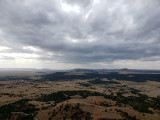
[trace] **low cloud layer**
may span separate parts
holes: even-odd
[[[159,0],[136,0],[132,1],[128,0],[74,0],[46,0],[48,1],[40,0],[0,0],[0,7],[0,60],[5,62],[3,63],[9,67],[8,61],[24,60],[33,60],[37,62],[36,65],[43,61],[50,62],[49,65],[59,63],[65,65],[69,64],[72,66],[74,63],[74,67],[86,67],[100,68],[115,67],[123,67],[123,65],[117,64],[120,61],[132,61],[132,63],[128,62],[127,65],[136,63],[133,62],[149,62],[151,67],[155,63],[159,63],[160,53],[160,6]],[[137,68],[142,67],[137,65],[132,68]],[[48,67],[45,63],[42,67]],[[26,67],[26,65],[22,65],[22,67]],[[69,69],[73,67],[65,67]],[[50,67],[54,69],[54,66]]]

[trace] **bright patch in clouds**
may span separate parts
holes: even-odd
[[[0,52],[5,51],[11,49],[9,47],[1,46],[0,47]]]
[[[80,40],[73,38],[67,35],[66,37],[65,37],[68,42],[76,43],[80,42]]]
[[[23,49],[26,50],[30,50],[36,52],[41,50],[32,46],[23,46]]]
[[[63,10],[66,12],[71,12],[80,13],[80,7],[76,5],[72,5],[65,3],[61,1],[61,5]]]
[[[88,41],[88,42],[93,43],[91,42],[96,42],[97,40],[97,38],[93,36],[89,36]]]
[[[85,15],[85,19],[87,19],[92,12],[92,10],[88,10],[90,11]]]

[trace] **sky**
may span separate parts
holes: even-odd
[[[160,69],[160,0],[0,0],[0,68],[32,68],[67,69],[82,68],[99,69],[117,69],[121,68],[140,69]]]

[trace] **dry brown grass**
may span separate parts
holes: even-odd
[[[15,81],[0,81],[1,86],[0,87],[0,106],[7,104],[26,98],[30,99],[37,98],[43,94],[48,94],[59,91],[85,90],[94,91],[102,93],[109,95],[111,94],[116,95],[117,92],[121,91],[126,92],[123,96],[128,96],[135,95],[130,93],[130,88],[132,88],[142,91],[139,93],[145,94],[151,97],[157,97],[160,93],[160,82],[149,81],[141,83],[134,82],[128,81],[117,81],[121,83],[122,84],[113,84],[103,85],[97,84],[86,87],[79,84],[80,83],[88,83],[86,82],[90,80],[81,80],[63,81],[59,82],[51,81],[40,82],[36,81],[36,80],[40,78],[41,77],[35,77],[35,75],[40,75],[48,73],[53,73],[53,71],[47,71],[44,73],[38,73],[34,71],[26,72],[13,72],[9,73],[5,72],[0,72],[0,77],[8,76],[28,76],[35,80],[35,81],[14,80]],[[118,109],[128,113],[131,116],[136,116],[138,119],[143,120],[160,120],[160,116],[159,111],[154,111],[154,114],[149,114],[145,113],[143,114],[139,112],[134,110],[132,107],[123,105],[120,107],[115,106],[116,102],[105,98],[100,96],[90,96],[86,99],[82,99],[82,97],[77,95],[74,95],[70,100],[63,102],[64,106],[66,104],[70,104],[74,106],[78,103],[82,104],[81,105],[80,107],[83,111],[92,113],[92,118],[93,116],[95,120],[101,119],[99,118],[114,119],[124,119],[124,117],[118,112],[115,110]],[[29,103],[36,105],[36,107],[42,110],[40,110],[35,118],[35,120],[46,120],[50,117],[49,113],[53,111],[53,109],[57,109],[62,103],[60,103],[55,107],[50,107],[48,106],[50,106],[55,103],[52,102],[48,104],[48,103],[37,101],[33,101],[33,100]],[[85,72],[70,72],[65,75],[81,75],[85,74]],[[108,107],[100,106],[101,103],[108,103],[112,107]],[[54,118],[51,120],[58,120],[61,115],[59,112],[58,115]],[[4,93],[14,94],[14,96],[10,97],[9,95],[5,95]],[[122,74],[127,74],[131,72],[121,71]],[[109,80],[105,78],[104,78],[100,80],[107,81]],[[44,110],[41,109],[42,107],[49,107],[46,109]],[[108,71],[104,71],[102,72],[107,74]]]

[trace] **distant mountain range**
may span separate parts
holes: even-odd
[[[57,70],[53,69],[55,70],[51,69],[43,68],[44,69],[29,68],[0,68],[0,71],[74,71],[78,72],[83,71],[91,71],[89,72],[98,71],[125,71],[138,72],[153,73],[160,73],[160,70],[150,70],[148,69],[149,70],[145,69],[130,69],[126,68],[118,69],[91,69],[79,68],[67,70]]]
[[[75,68],[77,69],[72,69],[72,71],[77,71],[75,72],[82,71],[128,71],[137,72],[141,72],[154,73],[160,73],[160,70],[151,70],[147,69],[149,70],[139,69],[130,69],[126,68],[118,69],[87,69],[79,68]]]

